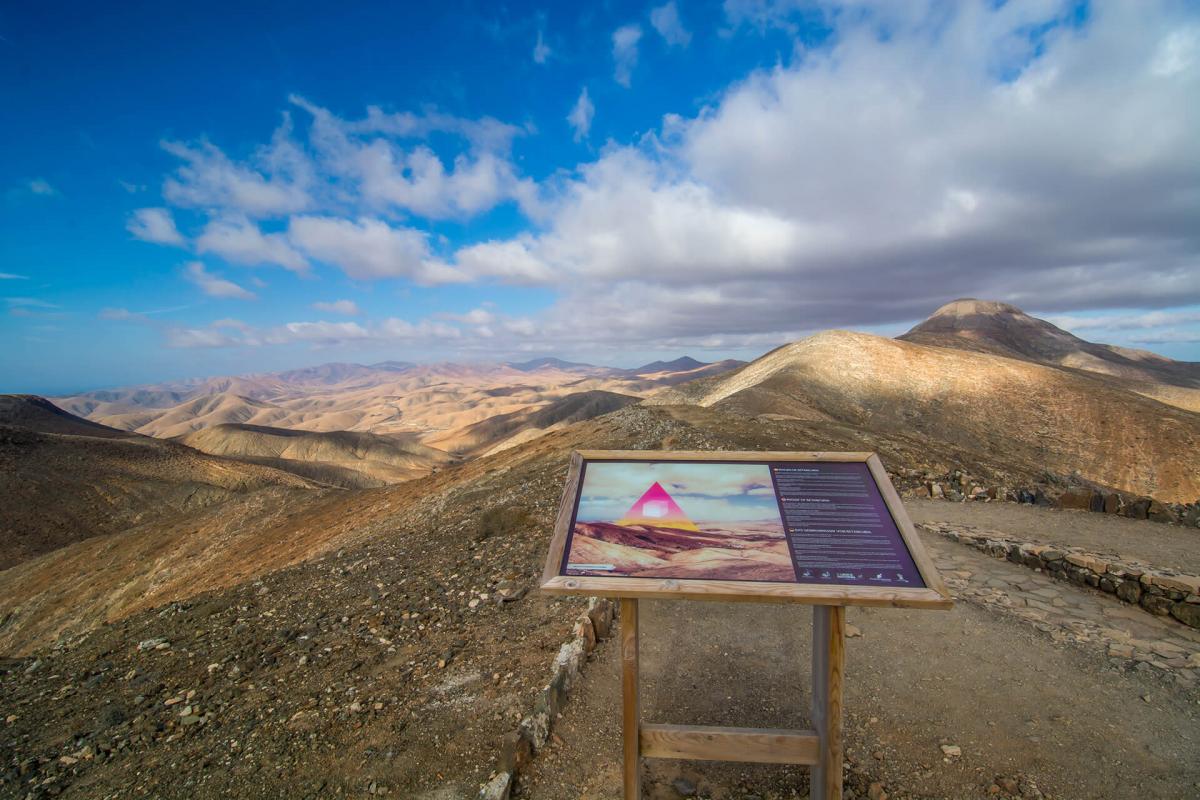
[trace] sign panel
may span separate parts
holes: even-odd
[[[593,451],[575,455],[542,587],[551,592],[624,596],[703,596],[715,599],[763,599],[898,605],[949,605],[948,597],[876,456],[868,453],[685,453]]]

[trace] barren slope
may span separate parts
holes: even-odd
[[[534,410],[574,394],[596,391],[645,396],[663,387],[730,370],[742,362],[727,361],[707,364],[686,358],[671,362],[659,362],[631,371],[546,359],[507,365],[454,363],[422,365],[388,362],[374,365],[332,364],[272,374],[208,379],[94,392],[55,400],[65,410],[113,427],[160,437],[176,437],[219,424],[242,424],[324,432],[345,431],[415,435],[425,444],[447,450],[474,425],[493,417]]]
[[[41,398],[0,396],[0,534],[0,569],[78,541],[154,521],[162,521],[270,487],[314,488],[310,481],[276,470],[207,456],[182,445],[109,429],[56,410]]]
[[[1105,378],[989,354],[925,346],[858,333],[831,331],[779,348],[731,375],[687,385],[648,402],[684,401],[734,410],[750,415],[777,414],[836,420],[876,431],[913,432],[1013,462],[1063,475],[1075,474],[1113,488],[1175,502],[1191,502],[1200,497],[1200,416],[1118,388]]]
[[[349,470],[383,483],[394,483],[427,474],[433,469],[450,462],[450,456],[442,451],[419,444],[411,434],[390,436],[348,431],[322,432],[297,431],[280,428],[237,424],[220,424],[196,431],[181,438],[183,443],[200,451],[216,455],[273,464],[287,470],[293,462]]]
[[[639,397],[599,390],[571,394],[542,406],[494,416],[468,427],[452,439],[439,440],[443,445],[465,454],[492,452],[532,439],[546,432],[568,424],[593,418],[639,402]]]

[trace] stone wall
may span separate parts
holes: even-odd
[[[1104,488],[1065,484],[1047,476],[1046,484],[1023,487],[1008,485],[957,469],[938,475],[916,470],[900,469],[889,474],[902,496],[938,499],[956,502],[981,501],[1003,501],[1104,513],[1157,522],[1179,524],[1189,527],[1200,527],[1200,501],[1188,504],[1164,503],[1149,497],[1134,495]]]
[[[541,690],[531,715],[524,718],[515,730],[504,737],[499,769],[481,790],[479,800],[508,800],[516,780],[522,770],[548,741],[555,719],[566,701],[569,693],[579,682],[588,655],[600,640],[606,638],[611,632],[615,616],[616,605],[612,600],[601,598],[590,598],[587,610],[576,618],[571,638],[562,645],[552,665],[550,682]]]
[[[993,531],[970,531],[942,524],[931,523],[918,526],[979,550],[989,555],[1044,572],[1053,577],[1098,589],[1158,616],[1171,617],[1188,626],[1200,629],[1200,576],[1154,567],[1140,562],[1111,555],[1091,553],[1078,548],[1047,545],[1014,539]]]

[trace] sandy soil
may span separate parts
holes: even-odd
[[[1048,798],[1177,798],[1195,796],[1200,786],[1200,721],[1195,694],[1152,672],[1121,669],[1096,647],[1058,644],[1037,628],[976,604],[959,602],[951,612],[851,608],[847,618],[863,635],[847,640],[846,728],[847,756],[854,771],[881,782],[891,797],[983,798],[996,776],[1032,778]],[[802,607],[699,603],[643,602],[643,717],[660,722],[803,728],[808,718],[810,612]],[[559,738],[525,778],[520,796],[542,800],[620,797],[620,684],[617,645],[608,642],[588,669],[585,687],[574,696],[556,730]],[[646,797],[657,800],[682,796],[674,782],[683,778],[707,798],[794,798],[807,794],[807,773],[801,768],[684,761],[647,761],[643,772]],[[931,537],[928,543],[977,560],[979,569],[1022,570]],[[941,744],[959,745],[962,758],[943,759]]]
[[[1052,509],[1008,503],[957,503],[920,499],[904,501],[913,522],[945,522],[966,524],[982,529],[993,529],[1047,543],[1078,546],[1095,552],[1115,552],[1161,567],[1170,567],[1195,574],[1200,572],[1200,530],[1146,522],[1110,515],[1082,511]]]

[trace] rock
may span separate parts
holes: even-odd
[[[1139,605],[1151,613],[1160,616],[1169,616],[1172,608],[1175,604],[1170,599],[1164,596],[1144,592]]]
[[[1103,512],[1110,514],[1114,514],[1118,513],[1120,506],[1120,496],[1115,493],[1109,493],[1104,495],[1103,504]]]
[[[1136,519],[1147,519],[1147,517],[1151,502],[1150,498],[1141,498],[1128,502],[1125,507],[1125,516]]]
[[[1200,629],[1200,605],[1191,603],[1186,602],[1177,602],[1172,605],[1170,609],[1171,616],[1184,624],[1194,628]]]
[[[1173,509],[1166,505],[1156,500],[1151,500],[1147,510],[1146,518],[1152,521],[1163,523],[1173,523],[1179,520]]]
[[[1140,600],[1142,593],[1142,589],[1138,582],[1134,581],[1122,581],[1116,588],[1116,595],[1121,599],[1128,603],[1137,604]]]
[[[533,756],[533,750],[531,742],[524,736],[520,730],[515,730],[506,735],[502,741],[501,754],[501,768],[506,772],[519,773],[529,763]]]
[[[479,800],[508,800],[512,791],[513,776],[511,772],[501,772],[494,777],[486,784],[482,788],[479,794]]]
[[[946,757],[951,758],[961,757],[962,753],[960,747],[956,745],[941,745],[941,750]]]
[[[1079,489],[1064,492],[1059,498],[1059,504],[1062,509],[1074,509],[1087,511],[1091,509],[1092,501],[1092,494],[1091,490]]]
[[[697,788],[695,784],[683,777],[673,780],[672,785],[677,793],[683,797],[694,797],[697,793]]]
[[[860,628],[850,624],[846,624],[845,629],[845,636],[848,638],[858,638],[864,636]]]
[[[1156,575],[1154,579],[1154,584],[1162,587],[1180,592],[1186,596],[1188,594],[1200,594],[1200,577],[1188,575]]]
[[[874,782],[869,785],[867,794],[868,800],[888,800],[888,795],[881,782]]]
[[[166,649],[169,645],[168,639],[157,637],[141,641],[136,648],[140,652],[151,650]]]

